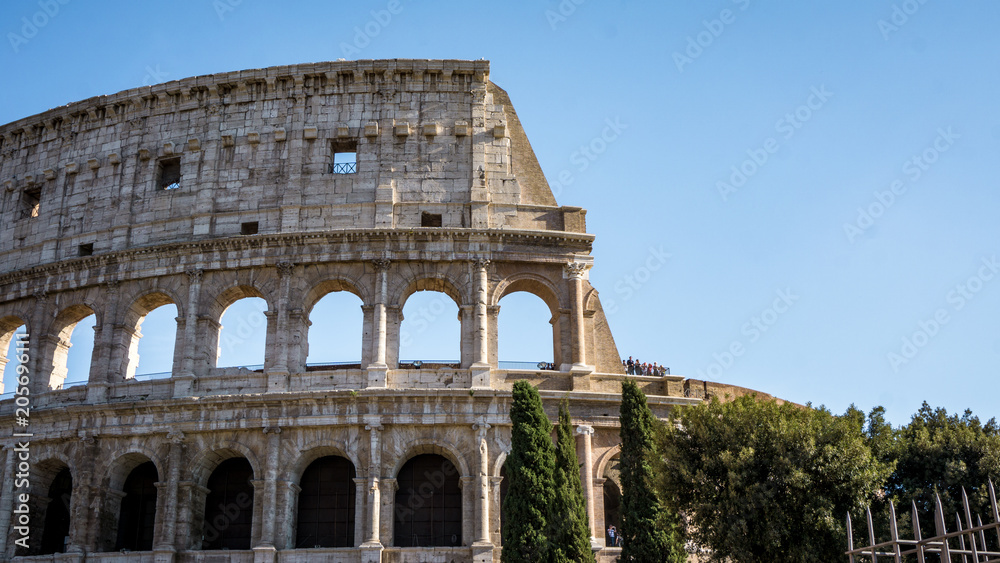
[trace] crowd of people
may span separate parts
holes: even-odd
[[[622,363],[627,375],[636,375],[657,376],[670,375],[669,367],[665,367],[655,362],[650,364],[650,363],[641,362],[637,359],[633,360],[631,355],[627,360],[623,360]]]

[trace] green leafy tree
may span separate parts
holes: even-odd
[[[512,402],[510,415],[512,423],[511,450],[506,461],[506,478],[510,480],[507,496],[502,505],[505,523],[502,535],[502,562],[507,563],[543,563],[551,561],[549,530],[549,513],[555,499],[553,476],[555,461],[554,447],[551,437],[552,426],[545,413],[537,390],[527,381],[518,381],[513,385]]]
[[[840,561],[846,547],[845,514],[860,511],[878,495],[890,469],[873,456],[863,429],[864,416],[854,408],[839,418],[823,408],[815,409],[761,400],[752,395],[725,402],[714,401],[675,410],[673,424],[658,427],[658,491],[679,510],[691,517],[694,526],[688,531],[697,544],[711,549],[711,561],[792,563]]]
[[[557,434],[556,459],[554,474],[555,497],[550,518],[553,561],[560,563],[573,563],[594,562],[594,554],[591,548],[590,539],[591,535],[581,481],[580,470],[572,428],[567,400],[563,400],[560,406]]]
[[[984,425],[967,409],[962,416],[948,414],[944,408],[933,409],[925,402],[908,424],[895,431],[896,443],[892,455],[895,461],[895,470],[888,480],[887,491],[898,503],[908,507],[912,498],[917,502],[923,530],[933,530],[934,492],[940,494],[947,524],[953,526],[955,513],[965,514],[962,502],[962,488],[967,491],[972,513],[988,514],[988,480],[1000,485],[1000,428],[993,418]]]
[[[680,563],[686,561],[683,538],[676,513],[667,513],[663,508],[653,488],[651,461],[653,457],[653,428],[656,421],[646,402],[646,397],[633,381],[625,380],[623,384],[620,417],[621,450],[619,467],[622,489],[622,519],[619,532],[622,540],[622,553],[619,561],[633,563]]]

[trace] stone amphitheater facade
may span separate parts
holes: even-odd
[[[619,550],[606,546],[606,495],[615,478],[620,383],[626,376],[597,292],[588,281],[594,235],[586,233],[585,209],[557,205],[507,94],[490,81],[487,61],[387,60],[307,64],[202,76],[80,101],[0,127],[0,354],[5,354],[19,326],[27,329],[22,381],[0,401],[0,530],[0,554],[23,561],[487,562],[500,559],[502,467],[510,445],[510,388],[515,380],[536,384],[553,419],[560,399],[569,397],[598,560],[613,561]],[[409,295],[424,290],[443,292],[459,306],[462,353],[459,364],[419,366],[399,364],[401,310]],[[541,297],[551,313],[555,369],[500,369],[497,357],[499,299],[519,290]],[[306,367],[310,310],[325,294],[350,291],[363,302],[363,346],[356,366]],[[267,300],[266,364],[259,370],[216,367],[221,315],[231,304],[248,296]],[[178,309],[171,377],[149,380],[135,378],[140,323],[149,312],[167,303]],[[87,385],[64,387],[69,339],[76,322],[96,315],[94,347]],[[693,401],[690,380],[635,376],[657,414]],[[355,153],[354,167],[335,171],[330,159],[338,152]],[[322,532],[325,517],[339,540],[304,533],[305,521]]]

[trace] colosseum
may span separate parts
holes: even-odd
[[[506,92],[490,81],[488,61],[386,60],[306,64],[201,76],[80,101],[0,126],[0,366],[15,361],[20,378],[0,402],[1,471],[0,554],[19,561],[462,563],[500,561],[504,460],[510,446],[510,386],[517,380],[537,385],[552,419],[561,398],[570,399],[595,550],[599,561],[613,561],[621,549],[606,545],[605,528],[619,519],[616,465],[620,381],[635,377],[658,415],[699,400],[708,385],[673,376],[626,376],[596,289],[588,281],[594,235],[587,233],[584,208],[557,205]],[[440,292],[458,306],[461,357],[450,363],[399,362],[402,307],[418,291]],[[499,300],[512,292],[529,292],[542,300],[550,311],[554,364],[506,366],[497,359]],[[361,349],[352,365],[306,365],[311,309],[330,292],[350,292],[362,302]],[[221,315],[236,301],[253,297],[267,301],[264,367],[217,367]],[[172,371],[164,378],[135,377],[141,322],[153,310],[170,303],[178,310]],[[69,338],[79,321],[95,315],[93,355],[85,385],[67,386]]]

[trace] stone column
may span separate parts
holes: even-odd
[[[267,392],[283,392],[289,389],[289,317],[290,287],[294,266],[291,262],[283,261],[277,264],[279,279],[279,298],[276,308],[274,347],[270,351],[271,358],[265,358],[267,379]]]
[[[34,294],[34,307],[30,324],[29,343],[29,360],[27,364],[28,372],[31,376],[29,390],[31,396],[47,391],[50,374],[43,372],[44,364],[42,357],[45,348],[46,342],[42,335],[50,328],[48,307],[47,292],[39,291]]]
[[[274,561],[276,557],[276,546],[275,539],[276,531],[277,493],[277,478],[279,470],[280,438],[281,429],[277,427],[267,427],[262,430],[267,437],[267,448],[265,462],[261,504],[262,508],[262,516],[261,531],[258,542],[253,548],[255,562]]]
[[[107,401],[107,388],[112,381],[120,381],[127,376],[113,368],[112,355],[115,323],[120,299],[119,285],[117,281],[110,281],[106,284],[105,295],[106,302],[100,324],[95,326],[94,352],[92,357],[91,368],[88,378],[87,397],[87,403],[101,403]]]
[[[366,478],[353,478],[356,489],[355,494],[355,518],[354,545],[359,546],[365,541],[364,532],[365,517],[364,512],[366,494],[365,491]]]
[[[276,533],[276,546],[283,545],[283,549],[295,549],[297,539],[295,535],[295,523],[297,516],[299,496],[301,488],[298,484],[288,481],[280,481],[276,486],[280,489],[279,500],[281,504],[279,508],[281,516],[276,519],[280,524],[280,528]]]
[[[370,432],[370,457],[368,475],[367,495],[368,515],[368,532],[366,540],[362,545],[363,548],[376,549],[381,550],[382,546],[380,539],[380,507],[381,501],[379,488],[381,461],[381,450],[379,433],[384,429],[380,424],[369,424],[364,427]]]
[[[489,357],[489,319],[487,307],[488,301],[488,268],[490,260],[483,258],[478,258],[472,261],[472,267],[475,284],[475,308],[473,320],[473,358],[474,362],[471,367],[472,388],[491,388],[491,383]]]
[[[491,505],[493,509],[491,512],[491,521],[492,533],[491,538],[495,545],[502,545],[501,515],[502,507],[502,501],[500,495],[500,490],[503,478],[499,476],[490,477],[491,495]]]
[[[474,533],[473,552],[473,562],[478,563],[492,563],[493,544],[490,535],[490,494],[489,462],[487,434],[492,425],[485,422],[473,424],[472,428],[476,431],[479,444],[479,466],[475,481],[477,501],[475,509],[476,513]]]
[[[571,292],[571,352],[572,364],[569,371],[573,374],[573,391],[589,391],[589,375],[594,371],[594,367],[587,364],[583,293],[583,282],[590,264],[583,262],[574,262],[564,266],[564,278],[569,280]]]
[[[395,509],[395,499],[398,488],[398,483],[396,478],[384,478],[380,480],[379,486],[381,493],[381,515],[380,524],[381,528],[380,537],[384,539],[386,544],[391,543],[394,537]]]
[[[491,543],[489,532],[489,460],[487,440],[487,432],[491,428],[490,424],[484,422],[473,424],[472,428],[476,432],[479,445],[479,465],[477,477],[477,496],[475,538],[475,543]]]
[[[388,272],[390,260],[372,260],[377,275],[376,286],[376,299],[374,315],[374,328],[372,337],[373,343],[373,361],[368,367],[368,382],[367,387],[377,387],[382,388],[386,387],[387,365],[387,315],[386,311],[388,296]]]
[[[588,522],[588,526],[591,532],[591,544],[593,549],[600,549],[603,545],[599,542],[596,529],[593,469],[592,438],[594,431],[594,427],[587,425],[578,425],[576,430],[578,435],[582,438],[582,446],[583,462],[581,474],[582,488],[587,510]]]
[[[185,311],[183,343],[183,358],[180,374],[174,374],[174,397],[181,397],[190,396],[193,391],[195,377],[194,372],[196,359],[200,353],[208,352],[198,345],[197,331],[201,284],[204,270],[193,268],[186,271],[188,278],[188,296]]]
[[[160,513],[162,520],[159,538],[155,541],[154,550],[157,563],[167,563],[173,561],[176,548],[176,531],[178,511],[178,494],[180,486],[180,475],[181,467],[184,462],[183,454],[185,435],[179,431],[172,431],[167,434],[167,440],[169,444],[167,475],[164,491],[163,506]]]

